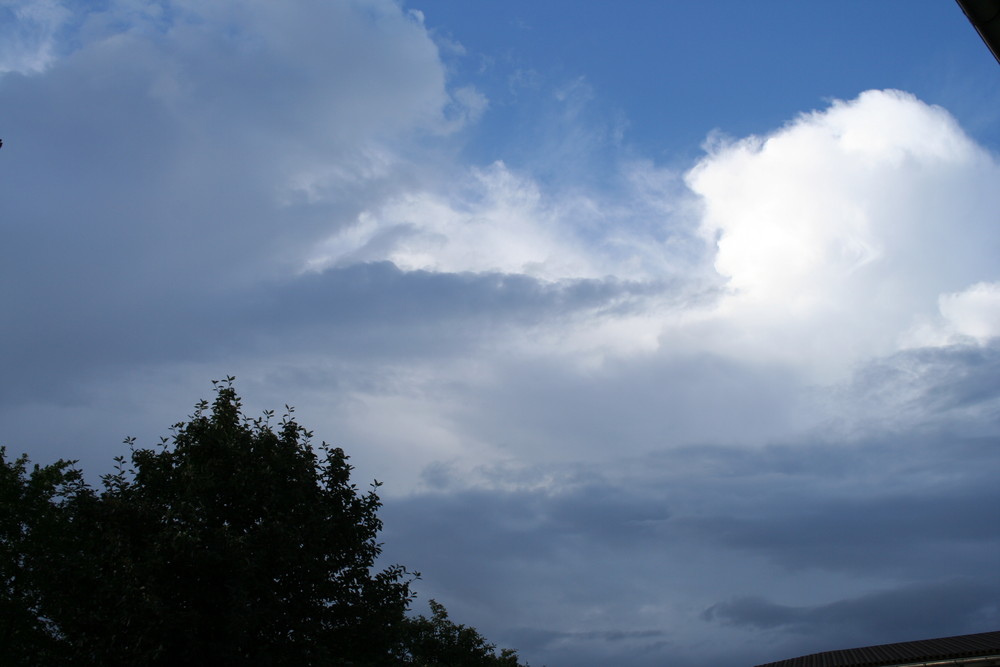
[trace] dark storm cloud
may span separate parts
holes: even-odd
[[[929,568],[985,575],[992,569],[993,556],[1000,551],[1000,535],[990,528],[1000,523],[1000,492],[983,485],[964,487],[963,488],[949,489],[945,492],[892,494],[863,500],[843,498],[836,501],[789,495],[767,508],[751,501],[747,504],[759,513],[757,517],[702,519],[692,521],[694,532],[708,539],[719,540],[731,547],[761,553],[789,568],[819,568],[856,573],[909,576],[926,573]],[[948,553],[962,552],[961,565],[949,563]],[[991,470],[997,470],[999,462],[995,459],[989,462]],[[989,447],[995,450],[998,443],[992,442]]]
[[[751,664],[820,650],[987,630],[1000,622],[996,601],[1000,586],[995,564],[1000,545],[997,493],[976,478],[994,476],[1000,468],[997,458],[968,462],[969,471],[952,486],[970,485],[961,497],[917,499],[911,493],[858,504],[847,498],[832,503],[827,495],[850,496],[848,489],[809,488],[809,474],[821,477],[819,468],[806,463],[796,493],[774,494],[771,477],[789,475],[775,470],[773,454],[750,456],[743,472],[730,472],[725,479],[685,478],[693,453],[663,454],[677,463],[675,475],[655,467],[601,484],[595,470],[589,482],[566,492],[480,490],[391,499],[386,505],[386,534],[392,557],[420,568],[422,563],[436,563],[420,586],[426,595],[448,603],[458,600],[463,613],[497,628],[496,635],[519,646],[533,659],[585,665],[615,664]],[[645,617],[638,609],[697,606],[700,600],[702,626],[669,615]],[[746,630],[757,633],[751,649],[727,656],[714,652],[739,645]],[[780,600],[789,595],[831,601],[794,605]],[[735,518],[706,521],[699,516],[706,507]],[[581,609],[593,609],[594,619],[582,630],[578,618]],[[702,640],[708,642],[699,658],[687,652]],[[854,453],[845,453],[841,465],[855,466]],[[838,460],[835,448],[817,459]],[[799,450],[798,459],[810,459],[811,450]],[[603,472],[621,474],[611,463]],[[903,480],[882,480],[895,488]],[[697,582],[695,593],[684,582]]]
[[[767,631],[780,631],[808,637],[808,645],[792,638],[774,654],[793,658],[796,645],[809,646],[812,652],[842,648],[979,632],[1000,623],[1000,614],[996,602],[1000,593],[1000,580],[954,579],[917,583],[815,606],[795,607],[777,604],[762,598],[737,598],[710,607],[704,614],[705,619]]]
[[[470,618],[478,616],[496,628],[494,640],[521,648],[532,664],[542,664],[547,659],[574,661],[572,647],[590,646],[592,653],[574,664],[599,664],[610,653],[625,664],[639,664],[672,633],[663,628],[615,626],[601,629],[569,630],[536,622],[559,609],[582,609],[594,604],[620,607],[624,597],[640,588],[620,572],[622,552],[637,553],[657,541],[658,526],[670,517],[663,498],[654,490],[626,492],[589,474],[561,492],[471,490],[448,494],[434,493],[388,501],[384,511],[388,557],[421,569],[424,563],[435,563],[434,572],[424,568],[423,597],[436,598]],[[619,656],[626,652],[641,656],[633,663]]]
[[[961,634],[981,626],[984,621],[997,621],[996,599],[1000,591],[1000,581],[990,583],[965,579],[914,584],[826,604],[807,607],[795,607],[777,604],[761,598],[739,598],[714,605],[704,612],[704,618],[762,629],[784,628],[802,634],[837,636],[862,634],[871,637],[932,636],[936,633]]]
[[[531,647],[532,653],[539,656],[541,660],[555,659],[568,664],[586,666],[613,663],[622,667],[628,667],[661,663],[667,655],[671,657],[671,664],[682,664],[677,661],[678,643],[669,639],[671,633],[660,630],[561,632],[521,629],[511,632],[511,640],[518,646]]]
[[[443,556],[451,561],[448,570],[469,584],[479,578],[487,580],[502,571],[513,577],[526,562],[545,554],[555,558],[564,547],[606,544],[623,548],[656,539],[658,527],[671,516],[664,499],[651,489],[630,493],[596,479],[558,492],[470,490],[450,493],[428,493],[405,499],[395,499],[386,505],[386,519],[396,540],[427,552],[413,555],[422,561]],[[429,532],[433,534],[433,539],[421,541]],[[486,553],[491,554],[488,561],[480,557]],[[491,574],[478,568],[489,566]]]

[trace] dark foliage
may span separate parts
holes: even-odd
[[[364,493],[349,481],[351,468],[343,451],[323,444],[314,450],[308,432],[287,415],[272,428],[273,412],[253,421],[245,417],[231,379],[218,385],[214,403],[201,402],[188,422],[178,423],[157,450],[132,448],[129,460],[119,456],[115,472],[104,476],[101,490],[91,489],[69,461],[28,470],[24,456],[8,464],[0,448],[0,644],[7,664],[130,665],[455,665],[517,667],[516,655],[508,650],[499,655],[475,630],[452,624],[443,608],[432,601],[433,619],[406,617],[416,574],[399,565],[377,570],[374,565],[380,553],[377,483]]]
[[[520,667],[515,650],[503,649],[498,657],[495,652],[496,648],[473,628],[453,623],[442,605],[430,599],[431,618],[420,616],[408,620],[405,645],[406,664],[422,667]]]

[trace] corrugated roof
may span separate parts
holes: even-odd
[[[975,634],[830,651],[769,663],[756,667],[877,667],[979,657],[1000,657],[1000,631]]]

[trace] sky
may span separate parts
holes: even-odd
[[[127,435],[150,447],[212,393],[211,380],[233,375],[250,413],[293,405],[300,423],[351,455],[357,482],[382,481],[385,558],[421,572],[416,611],[430,598],[536,667],[749,666],[824,650],[986,631],[1000,628],[1000,203],[1000,69],[955,3],[945,0],[630,2],[380,0],[0,0],[0,377],[0,444],[41,464],[71,457],[94,477],[109,470]]]

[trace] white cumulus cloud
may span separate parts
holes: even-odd
[[[826,372],[842,370],[852,362],[896,349],[915,323],[935,312],[939,295],[962,290],[975,282],[997,278],[995,258],[1000,247],[1000,232],[994,217],[1000,206],[1000,168],[994,158],[968,138],[944,109],[923,103],[905,92],[869,90],[852,101],[835,101],[828,109],[805,114],[769,135],[716,144],[687,175],[687,183],[703,202],[702,235],[716,242],[715,269],[728,281],[729,293],[696,329],[719,348],[730,352],[811,365]]]
[[[979,282],[961,291],[942,294],[938,299],[938,316],[915,327],[907,343],[914,347],[925,346],[945,346],[955,344],[983,344],[1000,335],[1000,282]]]

